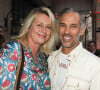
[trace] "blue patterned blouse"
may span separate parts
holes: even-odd
[[[26,49],[23,45],[24,55],[24,66],[21,78],[20,89],[21,90],[51,90],[50,80],[47,70],[47,60],[46,62],[47,58],[46,55],[40,52],[38,52],[38,55],[37,62],[35,61],[30,48],[28,49]],[[10,90],[14,90],[14,86],[16,78],[16,71],[18,64],[18,63],[20,60],[21,54],[20,47],[20,43],[16,41],[10,41],[8,42],[4,45],[2,49],[0,49],[0,90],[2,89],[3,90],[3,89]]]

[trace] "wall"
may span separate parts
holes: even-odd
[[[53,5],[52,5],[56,12],[58,12],[63,8],[75,8],[77,10],[81,10],[79,11],[86,10],[90,9],[90,11],[93,7],[93,0],[54,0],[52,1]]]
[[[3,25],[4,27],[4,19],[7,15],[8,13],[11,9],[11,0],[0,0],[0,25]]]
[[[5,38],[6,38],[6,40],[10,38],[10,33],[11,31],[10,31],[11,30],[10,27],[9,28],[9,29],[5,27],[5,19],[7,20],[7,16],[10,17],[8,15],[11,9],[11,0],[0,0],[0,25],[2,25],[6,31],[6,29],[8,29],[7,31],[5,32]],[[11,26],[9,25],[9,26]]]
[[[100,1],[98,0],[96,4],[96,12],[98,13],[96,14],[96,28],[95,31],[96,31],[96,44],[98,49],[100,49]],[[99,1],[99,2],[98,2]],[[96,30],[97,30],[97,31]]]
[[[96,20],[97,18],[96,22],[96,26],[97,28],[100,27],[100,2],[97,2],[96,5],[96,12],[99,12],[99,14],[96,14]]]

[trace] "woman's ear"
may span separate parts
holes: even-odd
[[[81,34],[79,35],[84,35],[84,34],[86,30],[86,26],[84,26],[81,31]]]

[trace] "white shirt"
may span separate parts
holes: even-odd
[[[58,68],[58,72],[56,80],[56,85],[58,86],[57,89],[57,90],[61,90],[62,85],[65,77],[66,77],[68,65],[70,64],[70,60],[69,60],[67,55],[62,53],[63,52],[60,52],[59,57],[59,63]]]
[[[70,58],[71,62],[70,60],[70,65],[68,67],[66,75],[65,75],[62,73],[62,75],[60,75],[65,77],[61,78],[64,79],[61,83],[62,84],[60,89],[59,90],[100,90],[100,58],[99,58],[83,48],[82,45],[82,43],[80,43],[72,52],[67,55]],[[51,90],[58,90],[58,87],[59,87],[56,82],[57,82],[59,78],[58,76],[59,72],[60,72],[58,68],[60,59],[62,59],[59,56],[61,51],[61,47],[60,49],[54,52],[49,56],[48,61],[48,65],[50,72],[49,70],[49,74],[51,81]],[[63,72],[64,71],[60,71],[62,72]]]

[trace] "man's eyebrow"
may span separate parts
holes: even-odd
[[[76,24],[71,24],[74,25],[78,25]]]
[[[58,24],[66,24],[62,22],[61,22]]]

